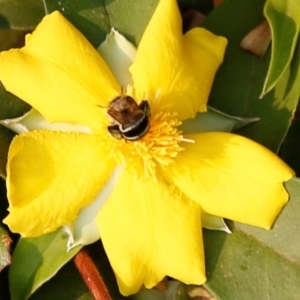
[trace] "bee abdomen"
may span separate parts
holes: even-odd
[[[128,140],[136,140],[140,138],[145,135],[148,131],[150,126],[148,117],[145,114],[144,117],[138,122],[133,125],[126,128],[121,127],[120,130],[124,138]]]

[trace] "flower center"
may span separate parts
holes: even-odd
[[[177,113],[173,113],[160,111],[161,112],[155,112],[149,117],[150,127],[146,135],[135,141],[129,141],[125,139],[119,140],[112,138],[110,140],[113,145],[110,145],[112,150],[111,152],[117,163],[125,165],[126,169],[136,174],[134,175],[148,177],[155,175],[158,164],[163,167],[172,163],[179,152],[185,150],[180,146],[180,142],[184,140],[180,132],[177,128],[181,123],[176,117]]]

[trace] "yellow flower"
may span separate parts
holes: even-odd
[[[32,35],[28,35],[25,47],[2,53],[0,60],[0,78],[7,90],[18,96],[38,111],[48,122],[58,124],[61,130],[40,129],[20,134],[13,140],[9,152],[7,171],[7,185],[10,207],[8,216],[4,221],[11,229],[25,237],[38,236],[74,222],[81,210],[91,203],[101,190],[110,184],[103,207],[96,214],[95,221],[122,293],[126,295],[137,292],[141,285],[152,287],[167,275],[187,283],[201,284],[206,280],[201,230],[201,211],[214,215],[266,228],[270,228],[276,217],[289,198],[282,183],[293,176],[293,172],[271,152],[259,145],[243,137],[227,133],[215,132],[184,135],[177,129],[183,120],[195,117],[196,113],[205,111],[207,100],[215,73],[222,60],[227,41],[197,27],[182,36],[181,19],[175,0],[161,0],[145,32],[130,70],[133,84],[127,87],[121,87],[100,55],[72,25],[57,12],[46,16]],[[122,91],[137,101],[147,100],[151,106],[150,127],[146,135],[135,141],[117,140],[109,134],[107,128],[112,123],[105,113],[110,101],[119,96]],[[66,123],[74,124],[73,130],[66,129]]]

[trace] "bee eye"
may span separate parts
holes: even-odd
[[[143,100],[140,104],[139,106],[143,112],[144,112],[146,116],[150,116],[151,114],[151,108],[148,102],[149,101]]]
[[[123,135],[119,128],[119,125],[111,125],[113,126],[109,126],[107,127],[109,132],[110,132],[111,136],[114,137],[114,138],[119,140],[123,138]]]

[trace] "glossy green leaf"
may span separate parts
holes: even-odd
[[[90,295],[84,282],[81,276],[74,265],[73,261],[70,261],[60,269],[56,275],[44,284],[31,296],[30,295],[30,300],[62,300],[93,300],[94,298]]]
[[[251,138],[264,145],[274,151],[277,152],[288,129],[299,98],[300,67],[299,69],[300,58],[299,56],[300,48],[298,44],[296,47],[295,54],[289,68],[285,71],[284,75],[273,90],[266,95],[263,99],[259,98],[267,70],[270,59],[270,53],[267,54],[264,62],[254,55],[241,49],[239,44],[243,37],[258,24],[262,21],[264,1],[260,0],[246,1],[248,0],[233,0],[231,1],[226,1],[210,14],[205,23],[205,27],[217,34],[222,35],[227,37],[229,41],[224,62],[221,66],[215,79],[210,98],[209,105],[219,110],[228,114],[243,117],[257,117],[261,120],[253,124],[240,130],[239,133]]]
[[[21,238],[18,243],[13,253],[12,262],[10,269],[9,275],[10,289],[12,300],[21,300],[26,299],[38,288],[45,282],[55,275],[59,269],[71,259],[81,248],[80,246],[73,249],[69,252],[66,252],[67,246],[67,235],[61,230],[36,238]]]
[[[35,28],[45,14],[43,0],[0,0],[0,28],[9,28],[27,30],[31,30]]]
[[[0,272],[8,265],[10,264],[11,260],[10,250],[12,241],[7,231],[1,226],[0,227]]]
[[[300,241],[300,220],[299,216],[300,206],[300,178],[295,178],[286,183],[286,187],[290,194],[290,201],[279,216],[272,230],[268,231],[258,228],[237,223],[232,224],[233,235],[228,235],[218,232],[204,231],[204,240],[208,281],[206,285],[216,295],[219,300],[246,299],[251,295],[251,299],[299,299],[300,291],[300,253],[299,249]]]
[[[18,117],[22,115],[30,109],[30,106],[12,94],[6,91],[2,83],[0,81],[0,120],[13,118]]]
[[[76,299],[85,300],[91,299],[86,286],[73,261],[70,261],[60,269],[58,273],[34,293],[30,298],[30,300],[51,300],[55,299],[72,300]],[[122,296],[119,292],[114,274],[110,266],[110,265],[100,241],[86,247],[85,248],[88,252],[96,265],[106,285],[113,300],[125,300],[130,298]]]
[[[120,33],[124,34],[126,38],[134,44],[137,45],[143,33],[145,28],[157,5],[158,0],[150,0],[144,1],[142,7],[140,2],[135,0],[130,0],[100,1],[90,0],[86,1],[76,0],[44,0],[45,2],[47,13],[57,10],[61,11],[89,40],[96,48],[104,41],[106,36],[110,31],[112,27],[116,28]]]
[[[300,1],[290,0],[267,0],[264,8],[264,12],[271,28],[272,36],[272,49],[271,60],[267,76],[263,87],[262,96],[269,92],[279,82],[292,60],[299,34],[300,24]]]

